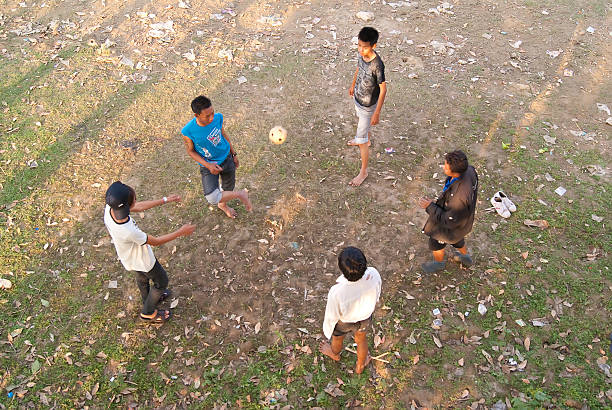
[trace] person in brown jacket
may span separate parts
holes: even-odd
[[[473,262],[471,257],[468,253],[464,238],[472,229],[477,201],[478,183],[478,177],[474,167],[468,164],[468,159],[464,152],[457,150],[446,154],[443,169],[447,177],[443,190],[435,202],[426,198],[419,198],[419,206],[427,211],[429,216],[422,232],[429,236],[429,248],[433,253],[434,260],[422,264],[423,271],[430,273],[440,271],[445,268],[444,251],[445,245],[450,244],[460,252],[457,256],[459,262],[465,266],[470,266]]]

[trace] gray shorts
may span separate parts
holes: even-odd
[[[372,318],[370,315],[370,317],[361,321],[352,323],[347,323],[340,321],[338,321],[333,331],[332,335],[337,337],[346,335],[350,333],[353,333],[357,331],[364,332],[371,326]]]
[[[221,186],[224,191],[233,191],[235,186],[235,175],[236,167],[232,156],[230,154],[219,166],[224,169],[217,175],[212,174],[206,167],[201,166],[200,169],[204,194],[208,202],[212,204],[218,204],[222,197],[222,193],[220,189],[219,178],[221,176]]]
[[[356,113],[358,117],[358,122],[356,134],[354,140],[355,144],[362,144],[367,143],[369,139],[368,135],[370,127],[371,119],[375,111],[377,104],[375,104],[369,107],[365,107],[358,103],[356,99],[354,99]]]

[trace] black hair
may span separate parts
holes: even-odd
[[[370,46],[374,46],[377,42],[379,38],[379,32],[375,29],[372,27],[368,27],[366,26],[361,29],[358,35],[358,39],[364,42],[369,42]]]
[[[468,167],[468,160],[466,154],[460,150],[455,150],[457,151],[450,152],[445,155],[445,159],[449,166],[452,172],[461,174],[465,172]]]
[[[350,281],[354,282],[362,278],[367,268],[367,261],[365,256],[361,250],[355,247],[347,247],[342,250],[338,256],[338,265],[344,276]]]
[[[135,189],[130,186],[128,186],[130,190],[128,198],[128,206],[131,207],[134,205],[136,196]]]
[[[197,97],[191,102],[191,107],[194,114],[198,115],[200,114],[202,110],[206,109],[212,106],[211,100],[210,99],[202,95]]]

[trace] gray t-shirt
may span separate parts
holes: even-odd
[[[375,105],[377,103],[380,92],[380,88],[379,84],[385,82],[384,65],[380,57],[375,53],[376,55],[374,59],[367,63],[360,55],[358,61],[358,73],[355,85],[354,94],[356,101],[361,105],[367,107]]]

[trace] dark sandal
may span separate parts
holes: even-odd
[[[151,323],[163,323],[167,321],[171,318],[172,314],[172,312],[168,310],[157,310],[156,314],[155,316],[151,318],[143,317],[142,314],[140,316],[141,320]],[[166,314],[167,312],[167,316],[166,318]]]
[[[160,303],[168,299],[172,296],[172,291],[169,289],[165,289],[161,295],[159,300],[159,304]]]

